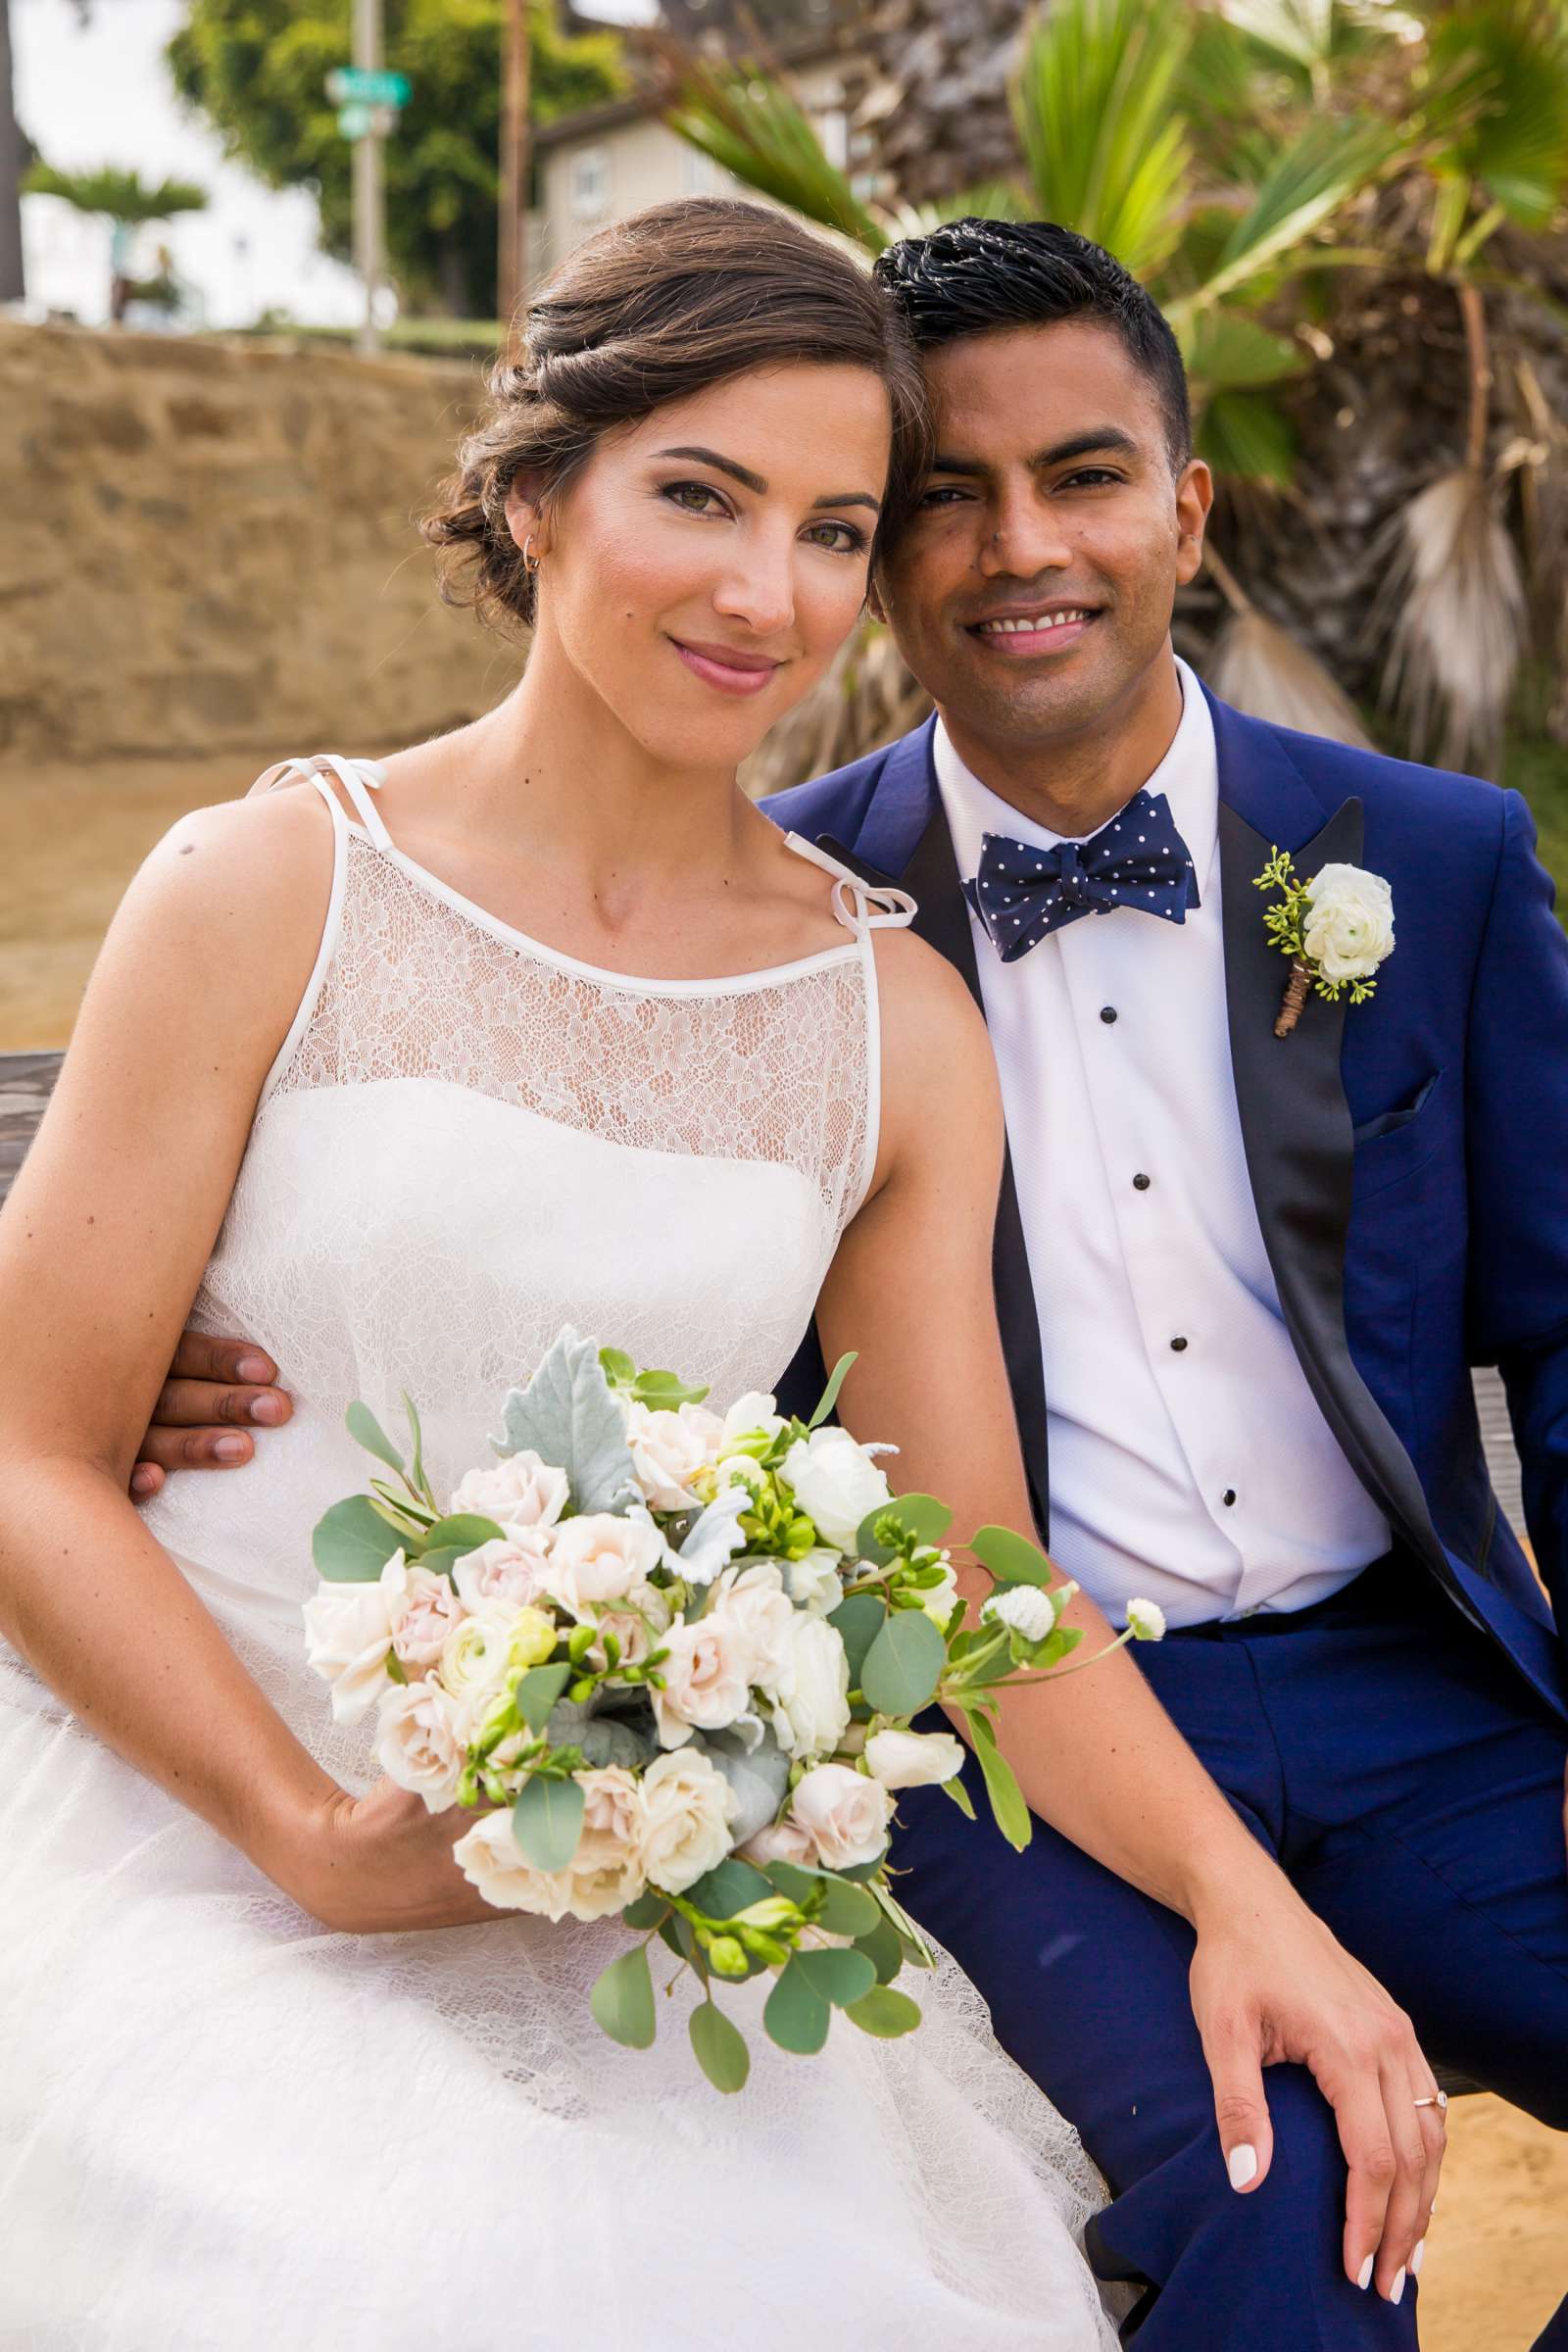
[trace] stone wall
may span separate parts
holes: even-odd
[[[0,758],[68,759],[203,753],[243,746],[382,748],[470,717],[503,695],[518,670],[518,651],[437,601],[432,561],[413,525],[483,392],[477,367],[244,340],[203,341],[0,323]]]

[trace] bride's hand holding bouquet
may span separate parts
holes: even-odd
[[[657,2026],[649,1948],[658,1938],[703,1987],[689,2025],[698,2059],[720,2089],[740,2088],[749,2065],[743,2036],[713,2002],[716,1987],[774,1973],[761,2023],[776,2043],[804,2055],[821,2046],[836,2007],[868,2034],[896,2036],[919,2023],[918,2006],[892,1983],[904,1965],[929,1965],[926,1943],[894,1893],[887,1856],[897,1791],[937,1783],[967,1812],[958,1738],[912,1725],[933,1704],[965,1725],[999,1827],[1016,1848],[1028,1843],[1031,1817],[995,1738],[999,1692],[1059,1668],[1082,1635],[1057,1621],[1071,1593],[1034,1544],[1004,1528],[980,1529],[971,1547],[997,1583],[972,1626],[944,1543],[952,1513],[929,1494],[894,1495],[877,1454],[828,1420],[852,1358],[843,1360],[809,1424],[780,1417],[770,1396],[747,1396],[718,1415],[700,1391],[565,1332],[505,1409],[494,1463],[462,1477],[444,1509],[429,1488],[413,1405],[409,1462],[363,1404],[350,1407],[350,1429],[392,1475],[327,1512],[315,1537],[322,1587],[305,1609],[310,1663],[330,1685],[338,1721],[374,1714],[384,1784],[342,1813],[347,1910],[367,1902],[354,1860],[374,1848],[370,1927],[439,1926],[510,1909],[586,1922],[617,1914],[637,1939],[605,1971],[591,1996],[595,2018],[619,2042],[646,2047]],[[477,1815],[454,1847],[446,1814],[456,1806]]]

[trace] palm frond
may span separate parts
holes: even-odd
[[[130,225],[166,220],[181,213],[207,208],[208,192],[197,183],[169,179],[156,183],[143,181],[138,172],[112,166],[81,172],[63,172],[37,160],[27,172],[24,184],[27,192],[57,196],[80,210]]]
[[[1424,112],[1425,128],[1436,143],[1429,162],[1440,181],[1466,189],[1473,182],[1521,225],[1541,231],[1549,224],[1568,188],[1568,19],[1554,0],[1484,0],[1482,5],[1452,10],[1433,24],[1428,47],[1429,89]]]
[[[1000,179],[972,186],[939,200],[921,204],[891,204],[877,207],[877,218],[892,239],[926,235],[943,223],[970,217],[1018,220],[1036,219],[1036,209],[1027,192],[1012,181]]]
[[[668,43],[662,51],[672,74],[672,97],[663,119],[672,130],[746,185],[876,254],[889,242],[884,227],[854,192],[848,177],[830,162],[808,116],[782,82],[743,67],[711,61]]]
[[[1218,476],[1287,485],[1294,479],[1298,444],[1293,426],[1265,390],[1238,387],[1217,392],[1200,408],[1195,431],[1194,450]]]
[[[1329,220],[1385,169],[1397,151],[1398,133],[1388,125],[1358,121],[1320,120],[1308,124],[1284,151],[1236,223],[1211,272],[1197,292],[1166,308],[1174,325],[1182,312],[1200,309],[1257,279],[1269,267],[1298,253],[1312,233]]]
[[[1519,563],[1487,477],[1467,465],[1444,474],[1421,490],[1393,520],[1391,563],[1377,616],[1389,635],[1382,696],[1405,723],[1413,756],[1422,759],[1434,745],[1443,765],[1494,764],[1524,642],[1528,607]]]
[[[1281,625],[1252,608],[1233,614],[1224,624],[1202,667],[1208,683],[1223,701],[1250,715],[1299,731],[1366,749],[1373,748],[1354,708],[1322,663]]]
[[[1187,11],[1160,0],[1063,0],[1035,18],[1026,38],[1010,95],[1039,212],[1109,249],[1135,276],[1148,277],[1174,249],[1181,234],[1180,198],[1192,165],[1191,141],[1172,95],[1193,38]]]
[[[1338,29],[1336,0],[1221,0],[1224,17],[1267,52],[1309,74],[1330,61]]]

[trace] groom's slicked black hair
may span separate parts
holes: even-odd
[[[967,217],[891,245],[875,263],[874,273],[901,305],[916,347],[928,351],[973,334],[1074,320],[1102,323],[1117,335],[1135,366],[1150,380],[1158,399],[1172,469],[1178,473],[1192,456],[1192,420],[1186,371],[1174,334],[1151,296],[1107,250],[1057,223]]]

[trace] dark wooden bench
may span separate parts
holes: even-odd
[[[0,1201],[4,1199],[38,1123],[63,1057],[58,1052],[27,1054],[0,1054]],[[1488,1370],[1476,1374],[1478,1403],[1490,1466],[1500,1502],[1517,1528],[1523,1528],[1520,1467],[1514,1447],[1501,1385],[1494,1372]],[[1446,2070],[1438,2069],[1439,2078],[1449,2096],[1475,2090],[1479,2086]]]

